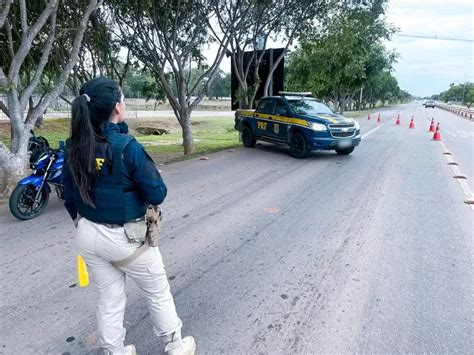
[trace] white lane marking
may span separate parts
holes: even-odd
[[[374,128],[374,129],[371,130],[361,136],[361,139],[364,139],[371,134],[383,126],[385,124],[383,124],[379,126]]]
[[[466,195],[466,197],[471,199],[474,198],[474,196],[473,196],[469,186],[466,180],[462,179],[458,179],[459,184],[460,182],[461,187]],[[471,208],[474,209],[474,205],[471,205]]]
[[[472,199],[474,198],[474,194],[471,189],[469,185],[465,179],[456,179],[460,185],[466,197],[466,199]],[[451,165],[451,168],[455,176],[456,175],[463,175],[459,169],[459,167],[455,165]],[[445,152],[449,152],[444,143],[444,141],[440,141],[439,143],[440,143],[444,151]],[[452,157],[452,155],[445,155],[449,163],[454,161]],[[474,209],[474,205],[470,204],[469,205],[473,211]]]
[[[451,163],[455,162],[452,156],[453,155],[446,155],[446,157],[448,161],[448,163]]]
[[[453,169],[454,174],[459,176],[463,175],[459,169],[458,166],[452,166],[452,171]]]

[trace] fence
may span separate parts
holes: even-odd
[[[473,119],[474,115],[474,109],[465,108],[457,106],[450,105],[437,103],[436,106],[440,108],[456,114],[467,118],[471,120]]]
[[[46,110],[45,117],[50,118],[54,118],[59,117],[63,118],[65,117],[70,118],[70,105],[61,98],[55,98]],[[9,120],[8,116],[4,112],[0,110],[0,122]],[[0,101],[2,101],[6,104],[7,99],[6,96],[0,95]],[[34,96],[32,100],[36,103],[40,100],[41,96]],[[72,97],[67,99],[73,101]],[[24,117],[26,119],[26,112]]]

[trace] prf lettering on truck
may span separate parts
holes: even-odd
[[[267,122],[263,122],[259,121],[257,123],[257,128],[262,130],[266,130],[267,128]]]

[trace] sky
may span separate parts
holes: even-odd
[[[474,82],[474,13],[474,0],[389,0],[387,11],[387,22],[397,27],[401,34],[416,35],[443,38],[470,39],[472,42],[447,40],[404,37],[396,34],[386,45],[388,49],[394,49],[399,55],[398,63],[394,65],[394,75],[397,79],[400,87],[415,96],[429,96],[439,93],[448,89],[451,83],[459,84],[468,81]],[[230,73],[230,60],[225,57],[221,65],[221,69]],[[276,42],[272,47],[280,47]]]
[[[447,90],[451,83],[463,83],[467,81],[474,82],[474,13],[474,0],[392,0],[388,2],[387,18],[388,22],[398,27],[400,34],[410,34],[465,39],[470,39],[472,42],[434,39],[412,38],[395,35],[390,42],[386,44],[388,48],[395,49],[400,55],[394,74],[402,88],[417,96],[429,96]]]

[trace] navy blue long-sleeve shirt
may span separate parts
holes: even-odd
[[[123,154],[123,164],[122,168],[124,189],[134,188],[138,188],[144,200],[155,205],[161,204],[164,200],[167,194],[167,188],[152,159],[145,151],[142,145],[133,139],[126,147]],[[67,154],[65,154],[64,163],[62,171],[62,179],[64,186],[65,207],[73,220],[77,218],[77,209],[74,200],[74,196],[73,192],[75,188],[67,160]],[[109,122],[104,124],[102,130],[105,136],[112,134],[127,134],[128,128],[124,122],[118,125]]]

